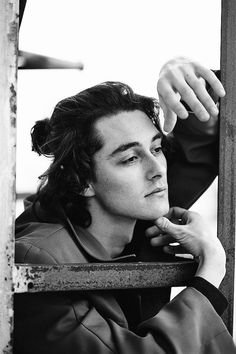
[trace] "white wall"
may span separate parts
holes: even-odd
[[[37,178],[45,169],[48,163],[44,157],[38,157],[35,153],[31,152],[30,129],[36,120],[49,116],[57,101],[82,89],[105,80],[118,80],[126,82],[139,92],[148,95],[156,95],[156,84],[158,73],[162,64],[168,59],[174,56],[183,55],[195,58],[211,68],[219,68],[220,38],[220,0],[214,0],[144,0],[66,0],[28,0],[25,11],[20,31],[20,49],[65,59],[82,61],[85,67],[83,71],[69,70],[24,70],[18,72],[18,109],[17,168],[17,192],[26,192],[35,190],[37,183]]]

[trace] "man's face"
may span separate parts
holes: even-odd
[[[106,213],[106,216],[133,219],[140,219],[153,220],[167,213],[169,209],[166,170],[166,160],[161,149],[161,135],[146,114],[138,110],[134,111],[124,112],[108,117],[101,118],[95,125],[95,129],[103,141],[103,147],[94,155],[95,171],[96,180],[92,182],[95,195],[96,203],[102,214]]]

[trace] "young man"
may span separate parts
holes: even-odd
[[[236,353],[233,341],[219,316],[226,306],[226,300],[217,288],[225,274],[225,255],[219,240],[210,234],[199,215],[178,207],[169,209],[166,153],[170,171],[178,172],[177,166],[182,164],[186,172],[201,169],[196,187],[183,198],[185,203],[203,191],[216,172],[209,152],[202,157],[191,150],[184,154],[180,143],[176,148],[162,132],[158,118],[159,108],[157,100],[135,94],[127,85],[117,82],[106,82],[61,101],[55,108],[51,118],[37,122],[32,131],[33,150],[53,158],[53,162],[42,177],[42,186],[33,202],[18,219],[16,225],[16,262],[38,264],[62,264],[95,262],[140,261],[146,256],[160,258],[155,248],[151,256],[149,242],[153,245],[165,245],[165,251],[172,252],[170,242],[177,241],[183,249],[199,259],[199,266],[195,277],[189,287],[167,304],[166,293],[134,290],[29,294],[16,296],[15,327],[15,349],[16,353],[150,353]],[[195,84],[199,79],[193,69],[199,66],[179,59],[163,67],[159,84],[161,99],[167,118],[167,129],[175,125],[175,113],[168,112],[169,108],[185,110],[180,103],[175,103],[176,90],[180,94],[186,84],[185,75],[188,79],[195,75]],[[185,91],[184,97],[191,108],[198,110],[199,105],[210,110],[209,102],[210,98],[201,82],[195,89],[199,99]],[[199,146],[201,154],[204,150],[212,152],[209,148],[213,142],[211,122],[205,127],[206,135],[202,132]],[[177,126],[177,136],[180,142],[187,140],[182,135],[190,133],[188,128]],[[149,229],[146,237],[140,231],[146,221],[155,225],[155,229]],[[193,124],[203,131],[204,123],[198,123],[193,119]],[[181,226],[171,223],[171,218],[181,220]],[[221,84],[214,77],[217,92]],[[196,144],[193,133],[191,139],[196,152]],[[137,220],[143,224],[134,231]],[[182,75],[171,76],[181,70]],[[206,76],[213,75],[207,70]],[[200,115],[201,120],[209,119]],[[183,110],[182,118],[187,117]]]

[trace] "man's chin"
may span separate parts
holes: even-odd
[[[140,219],[150,220],[148,221],[153,221],[159,218],[160,217],[165,216],[169,211],[169,204],[166,205],[161,208],[158,208],[158,210],[153,210],[148,213],[145,217],[144,217]]]

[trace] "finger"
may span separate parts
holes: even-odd
[[[194,92],[193,90],[182,77],[179,77],[179,80],[176,81],[176,85],[175,86],[176,90],[180,93],[181,99],[187,103],[187,104],[198,118],[202,121],[206,121],[209,120],[210,116],[209,114]]]
[[[190,74],[186,76],[186,80],[189,85],[192,88],[196,95],[198,99],[203,105],[207,111],[210,115],[217,116],[219,112],[216,104],[208,92],[205,85],[205,81],[201,78],[197,78],[196,75],[192,75]],[[195,113],[196,108],[194,107],[192,108]]]
[[[172,236],[168,235],[160,235],[157,237],[155,237],[150,240],[150,244],[153,246],[162,246],[167,245],[172,242],[175,241]]]
[[[207,81],[214,91],[219,97],[224,97],[225,95],[225,91],[223,86],[219,79],[216,76],[213,71],[210,70],[201,65],[197,64],[196,67],[197,72]]]
[[[159,235],[163,232],[155,225],[151,227],[150,227],[145,231],[145,235],[149,238],[151,238]]]
[[[190,213],[189,211],[183,208],[179,207],[171,207],[168,212],[165,216],[166,218],[170,219],[174,219],[179,220],[177,219],[184,220],[185,222],[187,214]],[[156,222],[155,224],[157,225]]]
[[[169,133],[173,130],[177,121],[177,116],[172,110],[168,109],[163,100],[161,96],[159,98],[159,102],[164,114],[164,124],[163,128],[164,132]]]
[[[183,226],[180,226],[173,223],[168,219],[165,217],[159,217],[155,222],[155,223],[158,227],[160,229],[164,232],[162,233],[166,233],[171,236],[176,240],[178,241],[178,238],[180,238],[182,234],[182,230]]]
[[[177,120],[177,116],[174,112],[170,110],[166,110],[166,113],[164,115],[165,118],[164,123],[164,127],[163,125],[164,132],[169,133],[173,130],[176,124]]]
[[[192,222],[203,222],[203,220],[200,215],[196,212],[187,210],[179,207],[171,207],[169,211],[165,216],[167,218],[170,220],[171,220],[172,224],[180,225],[181,227],[179,229],[180,233],[182,231],[183,233],[184,229],[182,227],[183,226],[184,226],[191,223]],[[155,222],[156,225],[158,225],[157,219]],[[160,229],[163,231],[160,226],[159,225],[159,229]]]
[[[158,88],[159,97],[163,100],[163,101],[166,106],[167,106],[169,110],[171,110],[180,117],[180,118],[185,119],[188,117],[188,113],[186,109],[182,103],[180,101],[180,97],[178,93],[172,88],[170,84],[165,81],[160,79],[158,83],[159,90]]]

